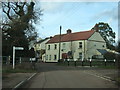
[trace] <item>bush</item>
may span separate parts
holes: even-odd
[[[114,53],[108,52],[104,54],[104,58],[108,60],[112,60],[116,59],[116,55]]]

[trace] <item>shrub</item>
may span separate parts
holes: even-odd
[[[114,53],[108,52],[104,54],[104,58],[108,60],[112,60],[116,59],[116,55]]]

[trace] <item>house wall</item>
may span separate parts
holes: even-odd
[[[100,51],[99,53],[97,49],[106,49],[106,45],[105,41],[98,32],[96,32],[88,39],[87,44],[87,49],[86,53],[87,51],[87,56],[85,57],[90,58],[92,58],[93,55],[101,55]]]
[[[44,41],[40,44],[40,51],[41,49],[45,50],[45,47],[46,43],[51,39],[48,39]]]
[[[87,40],[80,40],[76,41],[62,42],[61,43],[60,59],[62,59],[62,53],[69,53],[67,52],[72,50],[73,58],[74,58],[73,60],[80,58],[79,55],[79,53],[82,53],[82,59],[78,59],[81,60],[84,58],[86,59],[91,58],[92,58],[93,55],[100,55],[102,54],[98,52],[97,49],[106,49],[106,44],[104,40],[100,35],[100,34],[96,32]],[[52,43],[50,44],[46,44],[46,62],[58,62],[59,56],[59,43]],[[82,42],[82,48],[79,48],[79,42]],[[57,59],[55,61],[54,59],[54,55],[57,55]],[[57,45],[57,49],[54,49],[55,45],[55,44]],[[48,50],[48,45],[50,45],[50,50]],[[103,46],[104,44],[104,48]]]
[[[59,43],[51,43],[53,44],[46,44],[46,62],[58,62],[59,56]],[[71,46],[70,48],[70,42],[61,42],[61,48],[60,55],[60,59],[62,59],[62,53],[66,53],[66,52],[70,51]],[[55,54],[57,58],[55,59],[57,60],[54,60],[54,56]],[[65,43],[65,48],[63,48],[63,43]],[[57,48],[55,50],[55,44],[57,45]],[[50,45],[50,50],[48,50],[48,46]],[[50,60],[50,56],[51,54],[51,58]]]
[[[43,50],[41,49],[45,50],[45,44],[51,39],[48,39],[40,43],[35,44],[34,49],[35,47],[35,51],[38,50]]]
[[[80,58],[79,57],[79,53],[82,52],[84,58],[84,49],[86,49],[84,45],[85,44],[86,46],[85,42],[86,44],[86,40],[77,40],[79,41],[74,41],[70,42],[72,41],[68,42],[61,42],[61,48],[60,55],[60,59],[62,59],[62,53],[69,53],[67,52],[72,50],[73,54],[73,58],[76,59]],[[57,62],[59,58],[59,43],[52,43],[50,44],[46,44],[46,62]],[[82,42],[82,48],[79,48],[79,42]],[[57,60],[54,60],[54,55],[57,55]],[[54,49],[55,44],[57,45],[57,49]],[[50,50],[48,50],[48,46],[50,45]],[[65,47],[64,45],[65,43]],[[86,52],[85,53],[86,55]]]
[[[72,43],[72,47],[73,57],[74,59],[78,59],[79,57],[79,53],[82,53],[82,57],[84,57],[84,53],[86,53],[84,49],[85,49],[85,47],[86,43],[85,45],[86,41],[84,40],[79,40],[77,41],[73,41]],[[82,42],[82,48],[79,48],[79,42]]]
[[[51,39],[46,39],[45,41],[38,43],[34,44],[34,47],[33,45],[35,52],[36,50],[36,57],[40,59],[37,61],[42,61],[40,60],[45,61],[44,58],[45,57],[42,57],[44,49],[45,51],[45,46],[46,42],[47,42]],[[39,52],[39,53],[38,54],[38,52]]]

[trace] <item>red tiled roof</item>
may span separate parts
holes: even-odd
[[[61,34],[61,42],[75,41],[78,40],[86,40],[90,38],[94,33],[96,31],[92,30],[88,30],[90,31],[85,31],[72,33],[66,34]],[[55,35],[54,37],[50,39],[47,43],[58,43],[60,40],[60,35]]]

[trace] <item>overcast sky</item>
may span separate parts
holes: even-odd
[[[40,18],[42,18],[42,20],[40,24],[38,23],[36,27],[38,31],[40,37],[44,38],[46,37],[53,36],[57,34],[59,34],[59,30],[60,24],[62,27],[62,33],[66,33],[67,28],[68,29],[72,29],[72,32],[77,32],[81,31],[90,30],[96,23],[100,22],[104,22],[109,24],[112,28],[114,32],[118,33],[118,17],[117,19],[118,13],[118,3],[116,2],[40,2],[40,0],[38,4],[37,2],[37,6],[44,10],[43,13],[44,15]]]

